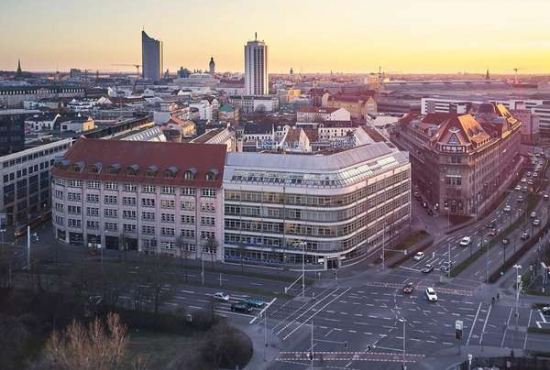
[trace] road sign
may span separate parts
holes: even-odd
[[[463,330],[463,321],[459,320],[456,320],[455,322],[455,326],[456,330]]]

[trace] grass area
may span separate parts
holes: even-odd
[[[424,230],[420,230],[410,235],[405,239],[392,248],[389,248],[393,251],[385,251],[385,259],[386,261],[390,258],[397,254],[402,254],[402,252],[395,252],[400,251],[407,250],[411,247],[424,240],[424,239],[430,235]],[[383,259],[378,258],[375,262],[375,264],[381,264]]]
[[[176,368],[175,365],[171,366],[171,363],[176,359],[185,356],[185,351],[193,351],[195,347],[196,338],[177,335],[160,333],[148,331],[135,331],[129,331],[129,339],[128,353],[125,360],[126,364],[126,368],[130,369],[131,361],[140,356],[145,360],[148,369],[163,369]]]
[[[516,220],[501,233],[484,245],[465,260],[454,267],[451,272],[451,277],[456,277],[461,273],[469,266],[481,257],[491,248],[496,245],[501,245],[503,239],[522,225],[525,221],[525,215],[531,213],[536,207],[541,199],[540,195],[529,194],[527,198],[527,208]]]
[[[543,293],[541,290],[537,289],[527,289],[525,292],[526,295],[543,296],[550,296],[550,291],[548,290],[547,290]]]
[[[526,330],[530,333],[532,333],[545,334],[550,335],[550,328],[542,328],[534,327],[530,327]]]

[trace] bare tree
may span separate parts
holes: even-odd
[[[241,244],[239,244],[238,249],[241,265],[241,273],[244,274],[244,255],[246,251],[246,248]]]
[[[84,370],[113,370],[118,369],[123,359],[127,346],[128,340],[126,336],[126,327],[121,323],[118,315],[110,313],[107,317],[107,329],[98,317],[87,327],[78,322],[74,321],[65,331],[61,333],[54,331],[50,337],[46,345],[46,354],[54,369],[65,370],[71,370],[75,369]]]
[[[205,248],[207,251],[211,256],[211,260],[212,268],[214,267],[214,257],[219,247],[219,243],[217,241],[214,237],[210,237],[212,238],[208,238],[205,244]]]
[[[178,251],[180,258],[181,261],[185,261],[184,269],[185,279],[186,284],[188,281],[188,256],[189,252],[187,243],[186,243],[181,235],[176,239],[176,247]]]
[[[172,258],[162,254],[157,254],[152,258],[142,259],[140,266],[139,273],[135,275],[135,280],[132,286],[132,291],[134,302],[134,306],[136,310],[150,310],[158,314],[160,306],[169,300],[175,295],[175,291],[173,285],[176,281]]]

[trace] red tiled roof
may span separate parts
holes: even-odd
[[[52,175],[67,178],[135,183],[160,184],[201,187],[213,187],[220,188],[222,184],[226,150],[226,145],[208,144],[199,144],[164,142],[151,142],[119,141],[81,138],[64,154],[64,160],[70,161],[66,170],[57,165],[52,170]],[[165,177],[164,170],[174,166],[177,170],[175,177]],[[73,172],[71,165],[82,161],[85,167],[79,172]],[[135,164],[139,167],[137,175],[133,176],[127,174],[127,169]],[[195,173],[194,180],[185,180],[183,175],[188,169]],[[213,181],[206,181],[206,173],[213,170],[218,173]],[[146,172],[152,166],[156,166],[158,173],[153,177],[146,176]],[[116,174],[108,174],[108,168],[114,165],[120,165],[120,171]],[[97,174],[90,171],[95,163],[102,163],[102,170]]]
[[[470,143],[475,147],[475,146],[482,143],[490,138],[490,136],[475,119],[472,115],[468,114],[457,116],[456,114],[444,122],[439,129],[439,131],[431,140],[435,142],[441,142],[446,143],[452,141],[454,137],[462,145]]]

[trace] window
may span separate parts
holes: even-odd
[[[130,210],[124,210],[123,213],[123,218],[126,219],[135,220],[136,218],[136,211]]]
[[[194,224],[195,222],[195,218],[194,216],[186,215],[182,215],[181,218],[181,223],[186,224]]]
[[[69,192],[68,195],[67,199],[70,201],[81,201],[81,194],[79,193],[73,193]]]
[[[80,214],[81,212],[81,207],[79,206],[75,206],[69,205],[68,208],[68,213],[71,214]]]
[[[215,204],[210,202],[201,202],[201,210],[204,212],[215,212]]]
[[[105,225],[105,231],[111,231],[111,232],[119,230],[118,229],[118,225],[117,223],[107,222],[103,225]]]
[[[175,207],[175,200],[167,200],[163,199],[162,201],[161,199],[161,208],[168,209],[174,209]]]
[[[188,210],[190,211],[195,209],[195,203],[191,201],[182,201],[181,204],[181,210]]]
[[[55,219],[55,223],[58,225],[63,226],[64,224],[64,218],[60,216],[56,216]]]
[[[201,196],[204,197],[210,197],[215,198],[216,196],[216,190],[214,189],[202,189],[201,192]]]
[[[123,231],[127,233],[135,233],[137,229],[136,225],[134,224],[123,224]]]
[[[137,190],[137,185],[133,184],[124,184],[124,188],[123,186],[124,191],[129,192],[136,192]]]
[[[215,226],[215,218],[213,217],[201,217],[201,225],[204,226]]]
[[[174,228],[170,228],[162,227],[161,230],[161,235],[164,236],[175,236],[175,230]]]
[[[99,194],[87,194],[87,201],[91,203],[99,203]]]
[[[143,239],[143,247],[146,249],[156,249],[157,245],[157,240],[155,239]]]
[[[122,204],[125,206],[136,206],[137,202],[135,197],[123,197],[122,200],[123,198]]]
[[[56,211],[63,212],[64,206],[63,204],[59,203],[55,203],[55,207]]]
[[[151,185],[143,185],[142,188],[142,192],[145,193],[155,193],[156,191],[156,187]]]
[[[181,236],[184,238],[191,238],[191,239],[195,238],[195,230],[182,229],[181,232]]]
[[[155,206],[155,199],[143,198],[142,199],[142,206],[145,207],[150,207],[154,208]]]
[[[98,221],[94,221],[88,220],[86,223],[88,229],[99,229],[99,223]]]
[[[80,228],[81,226],[81,220],[79,219],[68,219],[68,227],[75,228]]]
[[[99,189],[100,187],[100,183],[97,181],[88,181],[87,184],[87,188],[90,189]]]
[[[215,233],[210,231],[201,231],[201,239],[206,240],[210,239],[214,239],[215,237]]]
[[[107,190],[118,190],[118,183],[112,182],[106,182],[104,185],[104,189]]]
[[[161,247],[164,249],[171,250],[175,248],[175,242],[167,241],[162,241],[161,243]]]
[[[105,209],[104,212],[104,216],[108,218],[117,218],[118,216],[118,214],[117,209]]]
[[[64,195],[63,191],[59,190],[55,190],[55,198],[62,200],[64,199],[64,198],[63,194]]]
[[[69,180],[68,182],[68,186],[71,187],[78,187],[78,188],[82,187],[82,181],[80,180]]]
[[[144,234],[151,235],[155,234],[155,228],[154,226],[146,225],[142,225],[142,233]]]
[[[195,196],[196,194],[196,190],[197,189],[193,188],[186,187],[181,189],[181,195],[188,196]]]
[[[105,195],[104,198],[104,204],[117,204],[117,196],[111,195]]]
[[[172,186],[162,186],[162,190],[161,190],[163,194],[175,194],[176,192],[176,187]]]
[[[87,206],[86,211],[87,216],[93,216],[98,217],[99,215],[99,208],[89,207],[88,208]]]
[[[155,219],[155,213],[153,212],[142,212],[142,220],[147,221],[154,221]]]
[[[175,215],[173,214],[168,214],[162,213],[161,216],[161,221],[163,222],[170,223],[174,223],[175,221]]]

